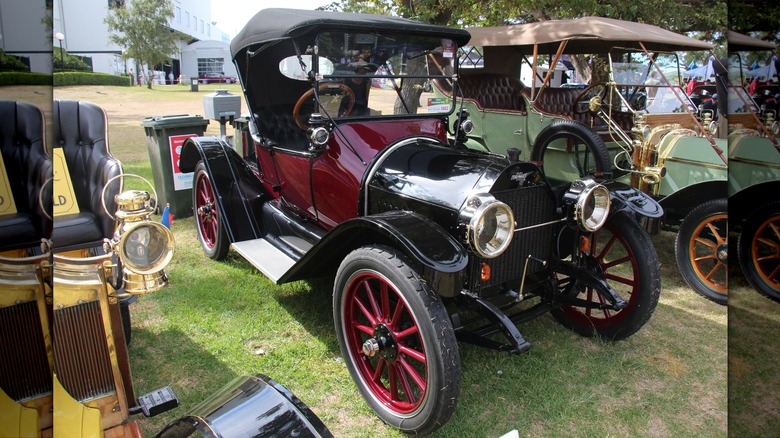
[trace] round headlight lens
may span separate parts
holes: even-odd
[[[492,258],[496,257],[506,250],[512,240],[514,229],[514,219],[512,210],[505,204],[499,201],[493,200],[484,203],[478,207],[470,221],[469,226],[469,240],[472,248],[479,256],[487,258]]]
[[[607,219],[610,206],[610,198],[609,191],[603,185],[594,183],[588,185],[579,195],[576,204],[575,214],[581,228],[585,231],[592,232],[596,231],[602,227]]]
[[[119,254],[125,267],[138,274],[150,274],[162,270],[171,260],[173,253],[173,236],[169,229],[160,223],[154,222],[143,222],[138,225],[130,228],[123,233],[119,243]]]

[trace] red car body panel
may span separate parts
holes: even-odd
[[[430,119],[373,121],[351,123],[340,125],[339,130],[333,132],[325,152],[311,162],[310,157],[297,153],[289,153],[282,149],[275,149],[272,154],[267,148],[257,146],[257,155],[262,174],[262,180],[266,187],[280,187],[280,198],[285,205],[312,220],[325,229],[330,230],[340,223],[360,215],[358,209],[361,183],[369,164],[385,146],[405,137],[418,136],[434,137],[446,142],[446,128],[443,118]],[[311,185],[309,178],[311,172]]]

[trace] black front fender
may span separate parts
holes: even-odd
[[[439,225],[414,212],[406,211],[394,211],[373,215],[354,218],[344,222],[332,230],[280,279],[280,283],[327,275],[335,271],[340,263],[350,251],[364,246],[375,245],[386,245],[397,249],[422,267],[424,276],[440,294],[451,295],[453,289],[461,290],[456,280],[465,269],[468,262],[468,254],[464,246]]]
[[[625,184],[613,181],[603,183],[610,192],[610,202],[611,200],[610,214],[614,214],[620,211],[625,211],[631,215],[639,225],[643,227],[649,234],[656,234],[660,229],[660,225],[665,213],[664,209],[657,201],[647,194]]]
[[[200,161],[204,162],[217,201],[219,214],[223,221],[230,243],[259,238],[262,234],[261,223],[253,212],[259,210],[258,206],[269,198],[262,190],[258,179],[240,156],[220,137],[191,137],[184,142],[179,165],[182,172],[192,172]]]

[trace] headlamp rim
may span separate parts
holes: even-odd
[[[124,270],[143,275],[154,274],[163,270],[169,264],[173,257],[174,249],[174,238],[171,230],[161,223],[153,221],[139,221],[137,222],[127,223],[117,243],[114,248],[119,257],[122,262]],[[125,250],[128,239],[132,232],[141,227],[149,226],[156,230],[160,230],[165,239],[166,253],[161,259],[150,267],[141,267],[132,262],[125,254]]]
[[[505,203],[495,199],[492,195],[486,195],[482,194],[476,196],[481,202],[479,206],[475,208],[468,222],[466,235],[469,247],[479,256],[485,258],[495,258],[502,254],[510,245],[514,235],[515,222],[514,217],[514,213],[510,207]],[[511,225],[511,229],[507,236],[509,236],[494,253],[487,253],[480,248],[477,242],[476,229],[476,225],[485,215],[488,210],[494,208],[503,208],[508,213]]]

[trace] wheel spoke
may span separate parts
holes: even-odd
[[[402,301],[398,300],[391,320],[389,325],[392,327],[397,327],[400,323],[400,321],[404,312],[405,308]]]
[[[394,334],[394,335],[397,341],[401,341],[410,336],[410,335],[417,334],[419,331],[416,325]]]
[[[368,309],[362,301],[356,296],[354,296],[353,299],[354,302],[365,317],[368,321],[371,326],[374,326],[378,324],[378,322],[372,313]]]
[[[381,379],[385,368],[386,363],[385,359],[380,357],[377,363],[377,365],[372,376],[372,380],[376,383],[381,383]]]
[[[399,349],[400,353],[407,355],[413,358],[424,365],[428,364],[425,356],[423,353],[416,350],[408,347],[404,345],[399,345]]]
[[[400,361],[402,367],[406,374],[410,376],[422,393],[424,393],[426,388],[426,383],[423,376],[420,375],[419,371],[412,366],[404,357],[401,357],[399,361]]]
[[[396,367],[397,374],[403,390],[406,396],[407,402],[412,404],[416,403],[416,397],[412,390],[409,380],[406,373],[402,367]]]
[[[397,369],[395,365],[387,363],[388,375],[388,383],[390,391],[390,400],[400,400],[400,396],[398,390],[398,380]]]
[[[360,323],[356,321],[353,325],[353,329],[354,328],[370,336],[374,336],[374,332],[373,327],[368,326]]]
[[[376,321],[381,321],[382,314],[381,313],[380,308],[375,296],[373,287],[367,279],[361,283],[367,297]],[[386,285],[383,281],[380,286],[381,288],[382,286],[386,287]]]
[[[385,322],[389,322],[390,312],[390,301],[389,297],[387,284],[383,282],[380,286],[381,311],[381,319]]]

